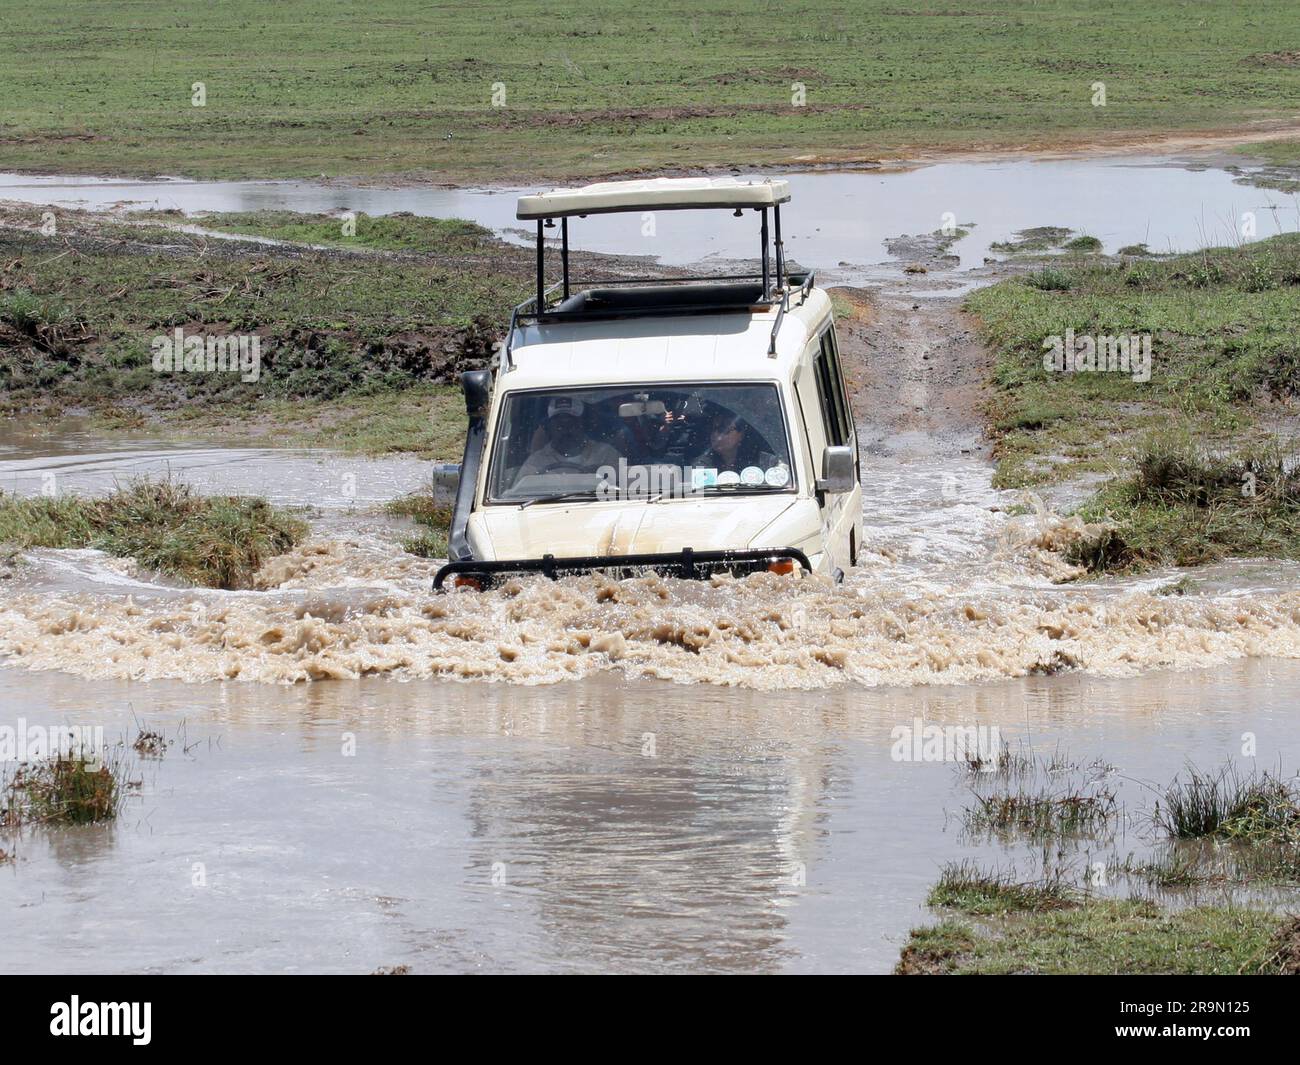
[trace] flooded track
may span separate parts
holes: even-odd
[[[197,590],[160,584],[128,562],[91,551],[33,550],[10,579],[0,613],[0,650],[13,666],[133,680],[296,682],[388,675],[401,680],[437,677],[539,684],[603,673],[771,690],[857,685],[952,684],[1076,668],[1116,677],[1159,668],[1196,668],[1250,656],[1300,657],[1300,597],[1293,566],[1254,567],[1244,583],[1189,597],[1153,595],[1169,575],[1082,585],[1060,584],[1078,573],[1054,551],[1079,533],[1080,522],[1045,513],[1007,515],[1020,494],[993,492],[982,458],[880,456],[869,463],[863,478],[868,508],[861,564],[844,583],[768,575],[700,583],[651,576],[618,582],[596,575],[553,582],[541,577],[515,579],[487,594],[430,595],[436,564],[403,553],[398,532],[360,503],[319,509],[315,534],[296,549],[265,564],[250,591]],[[313,461],[291,453],[261,473],[272,500],[299,501]],[[212,451],[135,452],[128,469],[166,462],[200,472],[241,468],[239,462],[216,463]],[[335,471],[320,457],[320,481],[342,482],[347,462]],[[60,476],[73,480],[89,474],[63,455]],[[9,464],[0,464],[0,482],[15,476]],[[85,464],[98,472],[100,449]]]

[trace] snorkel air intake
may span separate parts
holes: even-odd
[[[449,535],[449,561],[454,562],[471,560],[472,554],[466,536],[468,520],[472,509],[486,437],[486,417],[490,401],[492,372],[487,369],[464,372],[461,377],[466,404],[468,424],[465,446]]]

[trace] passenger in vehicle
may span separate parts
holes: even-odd
[[[546,443],[528,456],[518,474],[519,478],[548,473],[594,473],[603,466],[618,467],[620,453],[609,444],[592,439],[584,427],[582,419],[585,406],[582,400],[567,396],[552,398],[548,404],[545,427]]]
[[[738,473],[749,467],[757,467],[764,472],[778,464],[778,456],[763,449],[764,442],[747,422],[730,411],[716,411],[710,421],[709,448],[697,457],[692,464],[696,468],[715,469],[720,472],[731,471]]]

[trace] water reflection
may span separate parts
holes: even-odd
[[[18,861],[0,871],[0,904],[26,915],[7,929],[4,968],[12,970],[361,970],[407,962],[419,971],[886,970],[910,927],[927,916],[922,900],[944,861],[969,857],[1034,875],[1041,860],[1033,844],[966,838],[953,818],[967,799],[965,782],[951,765],[892,761],[890,730],[914,722],[999,726],[1006,740],[1115,764],[1121,803],[1135,819],[1151,805],[1143,782],[1166,783],[1188,760],[1207,768],[1239,753],[1243,731],[1256,733],[1260,764],[1300,765],[1295,701],[1300,664],[1260,659],[1202,672],[1111,680],[1069,674],[966,687],[768,693],[621,680],[608,674],[547,688],[370,681],[301,686],[137,684],[0,670],[0,706],[34,722],[98,718],[111,736],[132,731],[135,719],[173,732],[184,721],[187,749],[171,748],[113,830],[30,832],[17,843]],[[1110,843],[1083,844],[1070,853],[1077,869],[1119,853],[1149,854],[1156,841],[1128,826]],[[206,869],[207,887],[191,886],[196,861]]]

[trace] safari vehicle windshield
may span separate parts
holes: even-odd
[[[776,384],[659,384],[513,392],[506,395],[498,420],[489,478],[488,502],[527,504],[587,499],[668,498],[689,495],[794,491],[795,483],[785,419]]]

